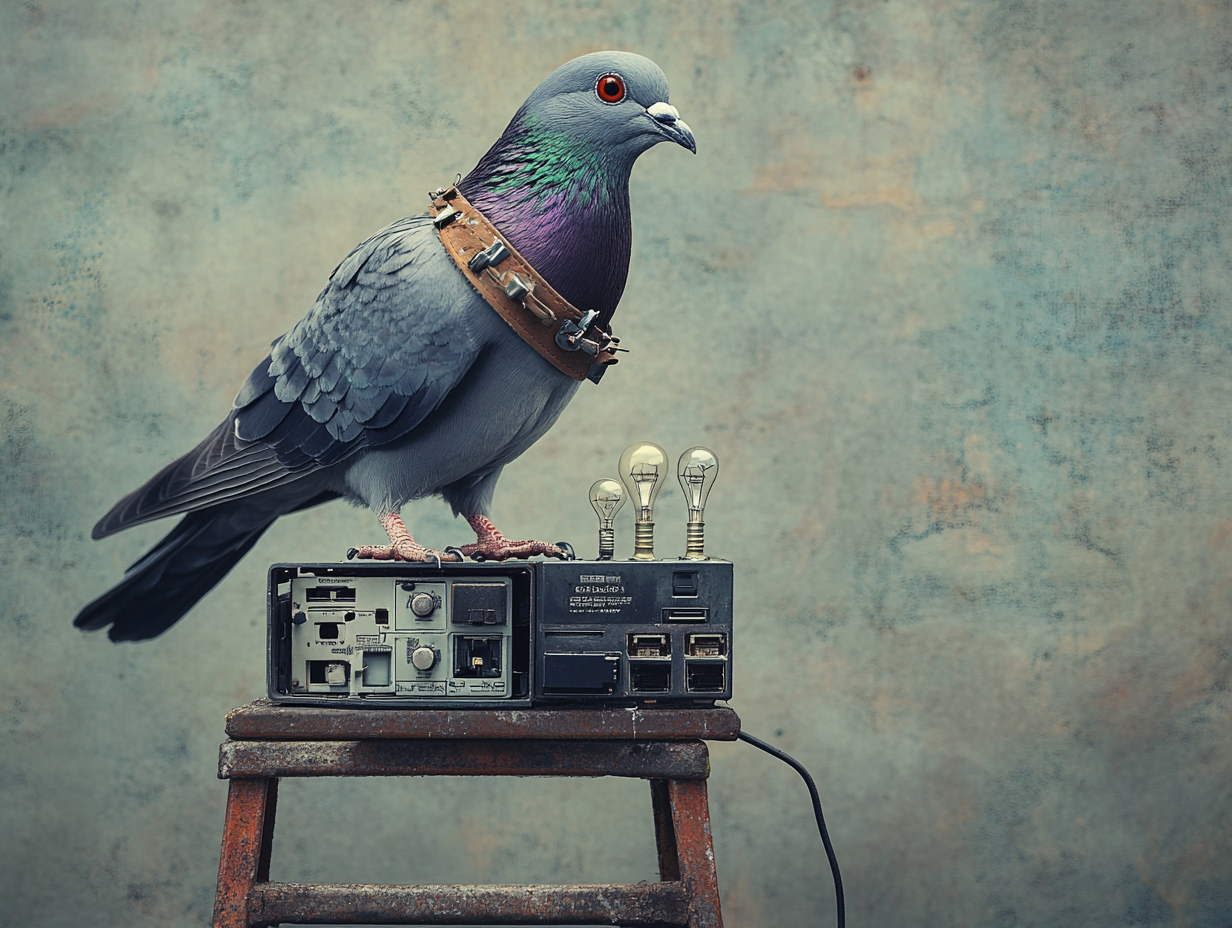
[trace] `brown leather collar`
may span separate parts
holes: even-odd
[[[615,355],[617,339],[593,324],[596,314],[579,311],[555,291],[499,233],[491,223],[452,186],[429,193],[433,204],[433,220],[441,240],[467,279],[514,330],[556,368],[576,380],[589,379],[597,383],[608,366],[617,362]]]

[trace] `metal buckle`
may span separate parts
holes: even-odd
[[[533,289],[533,285],[528,282],[516,273],[510,272],[505,283],[505,293],[510,299],[520,302],[527,294],[531,293]]]
[[[474,255],[469,261],[467,266],[473,273],[478,273],[491,266],[497,265],[510,256],[510,251],[502,241],[498,239],[486,249]]]
[[[439,230],[444,228],[460,217],[462,213],[451,206],[447,206],[432,219],[434,227]]]
[[[585,334],[599,314],[593,309],[588,311],[576,322],[569,320],[563,321],[555,336],[556,344],[564,351],[575,351],[580,350],[593,357],[597,356],[602,347],[596,340],[583,338]]]

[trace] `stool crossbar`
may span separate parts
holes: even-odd
[[[731,709],[460,711],[318,709],[281,706],[262,700],[233,711],[226,724],[230,739],[220,747],[219,777],[230,780],[214,917],[214,928],[251,928],[281,924],[514,925],[608,924],[631,926],[722,928],[707,798],[708,753],[704,740],[735,740],[740,721]],[[270,883],[269,876],[279,778],[354,776],[621,776],[649,779],[660,877],[657,883],[568,885],[401,885]]]

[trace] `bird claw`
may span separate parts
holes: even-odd
[[[366,545],[348,550],[348,560],[356,558],[386,561],[393,561],[427,563],[435,561],[439,565],[444,562],[462,561],[464,559],[456,549],[448,549],[444,552],[422,546],[414,541],[387,545]]]
[[[509,541],[503,538],[489,539],[462,546],[459,550],[464,554],[479,562],[490,560],[499,561],[513,558],[524,559],[537,555],[568,559],[566,550],[557,545],[531,539],[516,541]]]

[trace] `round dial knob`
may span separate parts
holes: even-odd
[[[411,663],[418,669],[422,671],[430,670],[436,663],[439,657],[439,652],[430,646],[424,645],[417,648],[412,652],[411,659]]]
[[[410,606],[413,613],[417,616],[422,618],[429,616],[435,611],[436,605],[435,599],[432,594],[425,592],[414,593],[410,600]]]

